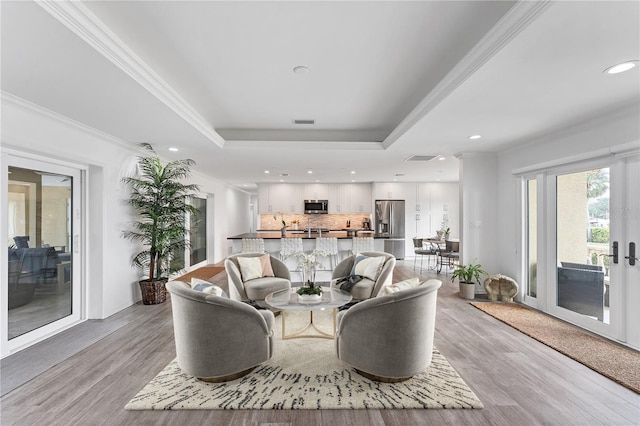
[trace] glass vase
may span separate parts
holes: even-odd
[[[303,285],[306,286],[311,286],[316,283],[315,282],[315,275],[316,271],[314,266],[305,266],[303,269]]]

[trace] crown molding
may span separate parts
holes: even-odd
[[[278,149],[290,151],[304,151],[309,149],[320,150],[349,150],[353,151],[374,150],[385,150],[381,142],[377,142],[365,141],[361,142],[345,141],[316,141],[294,140],[289,141],[251,140],[230,140],[225,143],[225,150],[240,149],[270,149],[268,150]]]
[[[98,52],[132,78],[202,134],[221,148],[224,148],[225,141],[201,115],[150,67],[95,15],[79,1],[40,0],[36,2],[41,7],[86,42]]]
[[[31,102],[4,91],[0,91],[0,99],[4,102],[45,117],[68,127],[74,128],[81,131],[96,137],[107,141],[129,150],[136,149],[135,144],[133,144],[80,122]]]
[[[536,19],[552,4],[552,0],[536,1],[519,0],[498,22],[452,69],[405,118],[389,135],[383,142],[383,147],[387,149],[413,127],[463,83],[531,23]]]

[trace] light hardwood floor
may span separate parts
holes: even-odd
[[[443,275],[423,274],[423,278],[439,277],[444,281],[439,293],[435,345],[485,404],[485,409],[479,410],[303,410],[176,411],[172,412],[126,411],[122,408],[138,391],[175,357],[170,302],[155,306],[134,305],[104,321],[127,321],[127,325],[35,378],[2,398],[0,424],[5,425],[214,425],[402,425],[435,424],[466,425],[640,425],[640,396],[483,313],[458,297],[456,286]],[[399,261],[394,274],[394,282],[415,275],[412,260]],[[216,276],[222,285],[226,285],[225,273]]]

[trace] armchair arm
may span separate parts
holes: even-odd
[[[238,300],[247,300],[248,298],[245,290],[240,271],[236,265],[232,260],[226,259],[224,265],[227,273],[228,279],[228,286],[231,299]]]

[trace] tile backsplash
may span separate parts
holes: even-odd
[[[260,214],[260,224],[258,229],[263,230],[279,230],[281,227],[281,221],[284,220],[287,224],[287,229],[295,229],[296,225],[293,221],[297,221],[298,229],[303,230],[307,227],[309,218],[311,228],[327,228],[333,230],[340,230],[347,227],[347,221],[350,221],[350,228],[357,229],[362,229],[364,220],[369,219],[372,227],[373,225],[370,214],[317,214],[313,215],[303,214],[289,214],[277,215],[275,221],[272,214]]]

